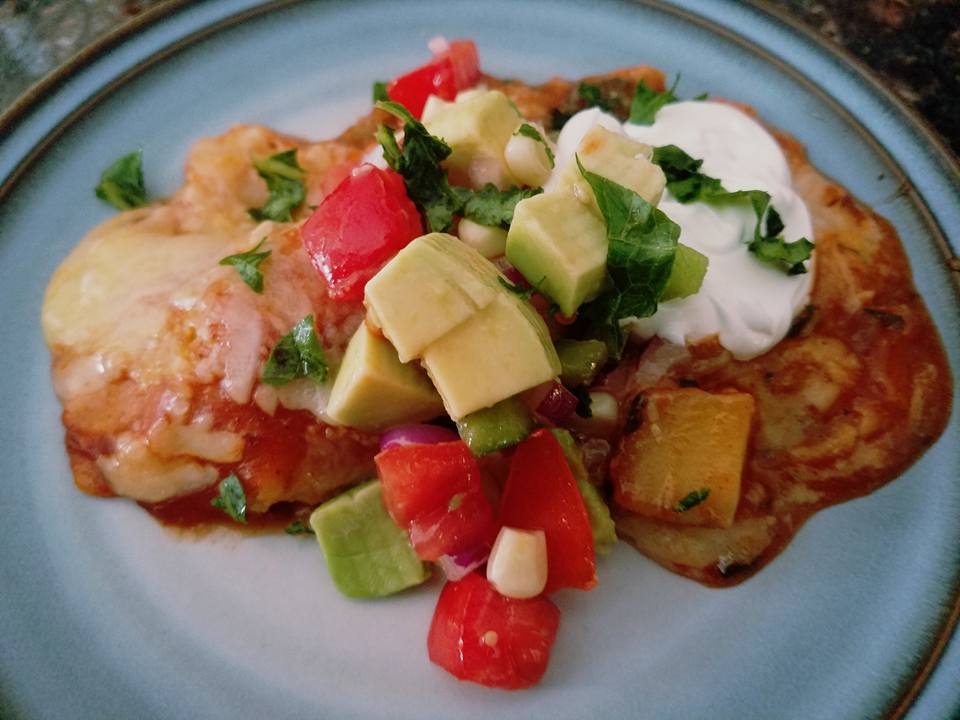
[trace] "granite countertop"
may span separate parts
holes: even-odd
[[[875,71],[891,89],[924,117],[954,151],[960,156],[960,0],[769,0],[759,4],[779,9],[844,47]],[[149,8],[163,4],[167,0],[0,0],[0,112],[14,102],[27,88],[104,33]]]

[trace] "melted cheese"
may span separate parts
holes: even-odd
[[[177,305],[188,306],[196,302],[209,280],[203,272],[215,266],[230,245],[223,237],[200,234],[176,234],[173,215],[163,208],[149,208],[119,215],[90,232],[56,271],[47,289],[42,315],[43,331],[49,346],[66,350],[76,360],[57,387],[68,394],[91,391],[117,374],[118,368],[136,368],[139,379],[148,381],[189,371],[179,350],[167,342],[163,332],[175,299]]]

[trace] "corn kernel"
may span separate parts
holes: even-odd
[[[546,584],[548,571],[546,542],[544,532],[540,530],[532,531],[502,527],[487,561],[487,578],[498,592],[507,597],[522,599],[535,597],[543,592]]]

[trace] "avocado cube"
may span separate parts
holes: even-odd
[[[713,393],[691,388],[651,390],[643,396],[641,423],[637,430],[622,439],[620,450],[611,465],[615,500],[620,506],[637,514],[673,523],[726,528],[732,525],[740,496],[741,478],[755,402],[751,395],[739,392]]]
[[[559,376],[560,364],[546,326],[532,306],[502,287],[495,300],[478,313],[426,348],[423,354],[423,363],[441,396],[448,414],[456,421],[473,412],[491,406],[500,401]]]
[[[405,363],[421,355],[426,347],[490,304],[499,293],[496,268],[480,255],[453,236],[441,233],[430,233],[414,240],[405,247],[366,284],[364,302],[368,309],[368,319],[382,329],[383,333],[398,351],[400,361]]]
[[[310,524],[323,551],[330,574],[338,589],[348,597],[365,598],[386,596],[423,582],[429,577],[429,571],[413,550],[405,531],[396,525],[389,515],[382,501],[382,489],[379,481],[374,480],[354,488],[319,506],[310,516]]]
[[[523,200],[517,204],[507,238],[506,256],[531,284],[557,304],[565,315],[572,316],[583,302],[598,293],[605,279],[608,242],[604,223],[568,192],[557,191],[538,195]]]
[[[522,118],[510,100],[499,90],[466,93],[455,102],[432,105],[425,125],[431,134],[442,138],[451,148],[451,155],[443,162],[454,184],[481,186],[486,182],[491,182],[501,189],[517,183],[505,163],[504,152],[507,143],[522,123]]]
[[[660,167],[651,162],[652,150],[648,145],[636,141],[597,125],[586,133],[577,148],[576,155],[585,169],[619,184],[633,191],[649,203],[655,205],[659,202],[667,181]],[[595,213],[600,213],[591,187],[583,177],[575,159],[571,159],[565,166],[560,176],[556,189],[570,189],[577,197],[586,199]]]
[[[416,363],[405,364],[400,362],[396,351],[388,341],[374,333],[362,322],[350,341],[333,385],[327,412],[332,419],[343,425],[368,430],[378,430],[397,424],[417,422],[434,418],[443,412],[442,402],[429,379]]]

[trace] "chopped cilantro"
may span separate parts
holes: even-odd
[[[464,198],[451,187],[440,162],[450,155],[451,149],[443,140],[430,134],[422,123],[415,119],[406,108],[396,102],[380,101],[375,106],[404,120],[404,143],[401,151],[392,132],[387,127],[381,127],[376,136],[384,149],[384,157],[388,164],[402,176],[409,196],[424,214],[429,231],[444,231],[450,228],[455,216],[463,206]]]
[[[528,123],[523,123],[513,135],[520,135],[534,140],[542,144],[546,152],[549,162],[550,168],[555,167],[555,156],[548,143],[537,129],[532,125]]]
[[[301,377],[307,377],[321,383],[326,380],[328,368],[324,352],[316,335],[313,315],[309,315],[304,318],[287,334],[280,339],[273,349],[265,365],[261,378],[262,382],[271,385],[282,385]]]
[[[223,258],[218,264],[226,266],[233,266],[246,284],[256,293],[261,293],[263,289],[263,276],[258,267],[273,251],[258,252],[266,241],[265,237],[251,250]]]
[[[507,228],[512,220],[515,206],[521,200],[541,192],[541,188],[523,189],[515,187],[502,191],[489,183],[478,191],[451,185],[440,163],[450,154],[451,150],[442,139],[434,136],[401,105],[394,102],[378,102],[376,106],[404,120],[404,141],[401,149],[393,132],[384,125],[378,129],[377,138],[383,148],[385,161],[403,177],[407,193],[423,214],[429,231],[446,231],[451,227],[456,216],[461,215],[479,224]]]
[[[695,159],[675,145],[667,145],[654,148],[652,161],[661,167],[667,180],[667,188],[680,203],[688,203],[707,195],[726,192],[722,186],[720,180],[699,172],[704,160]]]
[[[585,107],[597,107],[604,111],[609,111],[612,105],[604,95],[600,86],[591,84],[585,82],[581,82],[578,87],[578,97],[585,103]]]
[[[667,180],[667,188],[681,204],[697,201],[717,203],[748,200],[754,210],[756,221],[753,238],[748,245],[749,250],[762,260],[791,275],[807,272],[804,262],[811,256],[814,246],[808,239],[802,238],[788,243],[782,236],[784,224],[780,215],[771,205],[769,194],[761,190],[728,191],[723,187],[720,180],[699,172],[703,161],[692,157],[674,144],[654,148],[653,161],[663,170]]]
[[[296,148],[261,159],[254,159],[253,164],[258,173],[265,181],[270,194],[268,200],[262,208],[252,208],[247,211],[255,221],[267,220],[282,221],[292,221],[291,211],[302,203],[306,195],[303,179],[305,172],[296,160]]]
[[[804,262],[811,257],[815,245],[804,237],[788,243],[781,237],[761,237],[753,240],[749,244],[749,250],[763,261],[774,266],[789,275],[803,274],[807,272]]]
[[[244,489],[238,478],[235,474],[231,474],[219,483],[219,493],[217,497],[211,500],[210,504],[226,513],[235,521],[243,524],[247,524],[247,501]]]
[[[314,534],[312,528],[301,520],[293,521],[285,528],[284,532],[289,535],[310,534]]]
[[[625,342],[618,322],[625,317],[648,317],[654,313],[669,279],[677,249],[681,227],[633,191],[594,173],[585,170],[577,157],[577,163],[581,173],[591,186],[606,224],[609,245],[607,261],[608,280],[599,297],[587,306],[586,315],[596,335],[605,342],[611,355],[619,359]]]
[[[658,92],[649,87],[643,79],[638,82],[631,106],[628,122],[641,125],[649,125],[654,122],[657,112],[665,106],[678,100],[674,92],[680,79],[679,73],[670,88],[662,92]]]
[[[503,191],[499,190],[492,183],[488,183],[477,192],[466,188],[454,188],[465,200],[462,209],[463,216],[482,225],[498,227],[507,229],[511,223],[516,205],[522,200],[541,193],[543,188],[530,188],[522,189],[515,186]]]
[[[100,182],[95,189],[95,193],[98,198],[107,202],[120,211],[141,207],[147,205],[147,199],[142,168],[142,156],[141,151],[137,150],[118,159],[102,172]]]
[[[498,276],[499,283],[510,292],[524,299],[528,299],[536,292],[536,288],[531,286],[525,287],[521,285],[512,283],[503,277],[502,276]]]
[[[683,513],[695,507],[707,499],[710,493],[709,487],[692,491],[683,498],[674,506],[673,510],[678,513]]]
[[[374,103],[389,100],[387,89],[387,83],[383,81],[375,81],[372,86],[372,98]]]

